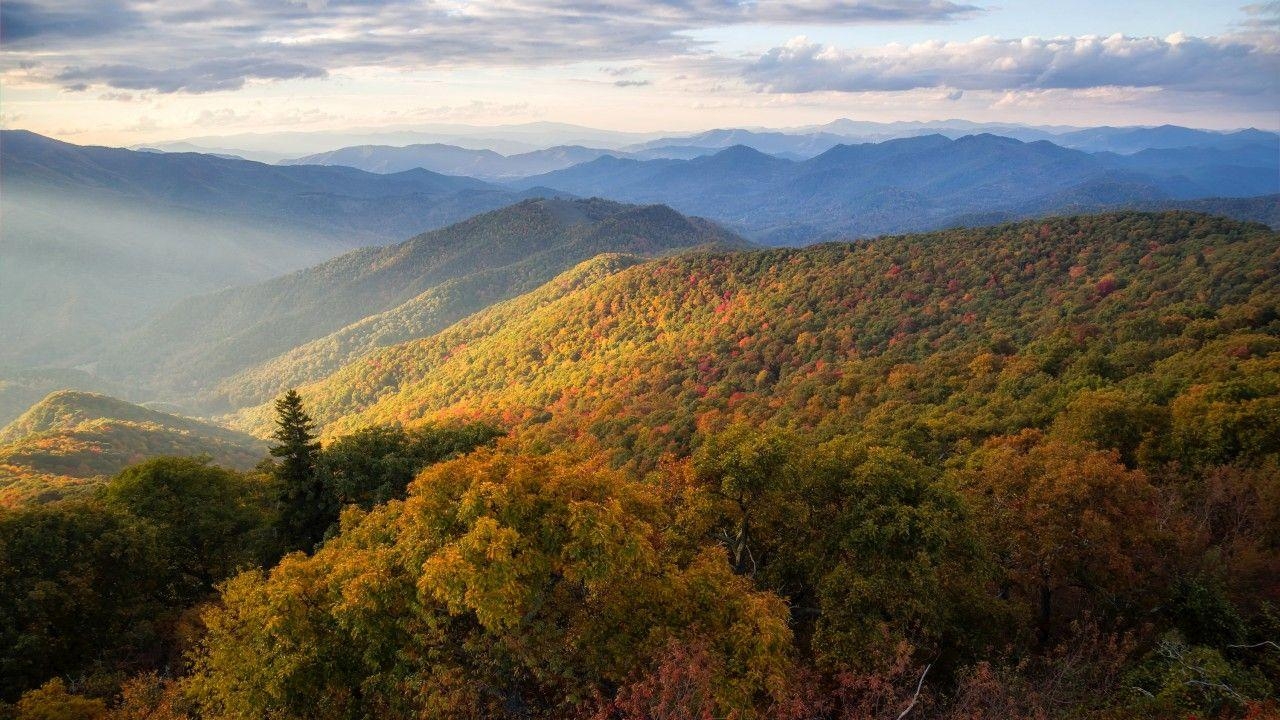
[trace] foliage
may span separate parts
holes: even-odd
[[[17,705],[16,712],[16,720],[105,720],[107,713],[106,705],[100,700],[83,697],[69,692],[62,680],[54,678],[38,689],[24,695]]]
[[[214,584],[269,553],[267,499],[262,480],[186,458],[160,458],[124,471],[94,497],[0,510],[0,700],[9,699],[56,676],[88,678],[94,690],[112,687],[131,670],[160,667],[177,662],[192,630],[187,608],[208,596]]]
[[[336,439],[323,449],[317,460],[318,470],[336,509],[353,504],[367,511],[390,500],[404,499],[406,490],[413,479],[424,467],[464,454],[482,446],[491,444],[504,433],[493,426],[482,422],[438,427],[429,425],[407,430],[399,426],[373,426]],[[335,531],[338,517],[336,511],[331,519],[330,529]]]
[[[499,304],[431,337],[379,351],[300,391],[329,441],[317,451],[299,397],[288,402],[287,439],[306,471],[315,534],[345,505],[339,524],[316,549],[229,577],[187,632],[157,632],[149,623],[189,628],[208,583],[254,552],[254,497],[274,497],[279,488],[184,460],[142,467],[95,499],[22,509],[1,517],[0,549],[21,562],[0,564],[2,638],[82,652],[102,669],[63,653],[38,668],[6,656],[7,700],[59,676],[109,709],[166,706],[181,717],[188,697],[204,718],[635,718],[775,720],[1070,718],[1265,717],[1276,710],[1280,623],[1280,242],[1264,229],[1201,216],[1116,214],[787,251],[686,255],[642,263],[590,263],[523,297]],[[144,674],[169,665],[177,636],[197,636],[188,676],[172,681]],[[62,578],[97,578],[101,568],[138,580],[115,597]],[[265,435],[273,408],[262,407],[237,419]],[[183,502],[216,505],[176,524]],[[44,621],[38,614],[60,606],[85,609]],[[209,533],[237,533],[225,552]],[[63,637],[85,616],[87,637]]]
[[[1162,576],[1160,565],[1169,539],[1160,525],[1156,492],[1142,471],[1125,469],[1115,452],[1097,451],[1089,446],[1045,439],[1038,431],[1027,430],[1016,436],[994,440],[969,458],[968,466],[956,474],[970,499],[984,531],[984,544],[1004,569],[1008,591],[1036,608],[1039,642],[1052,640],[1061,612],[1059,595],[1065,595],[1074,607],[1092,609],[1097,614],[1148,612],[1153,608],[1132,605],[1135,598],[1153,598],[1152,583]]]
[[[171,570],[179,572],[183,582],[199,593],[243,567],[263,562],[270,540],[265,531],[271,521],[269,495],[272,487],[259,475],[245,475],[223,468],[209,465],[207,460],[186,458],[159,457],[125,469],[105,487],[102,497],[108,508],[146,520],[153,528],[159,545],[171,549],[168,559]]]
[[[790,638],[784,603],[733,574],[718,549],[669,543],[664,536],[672,521],[655,488],[630,482],[617,472],[559,455],[513,457],[484,451],[429,469],[415,482],[406,501],[393,501],[367,514],[349,510],[341,534],[309,557],[291,555],[268,574],[243,574],[226,585],[222,605],[205,616],[210,631],[197,662],[195,687],[209,718],[406,716],[423,713],[438,717],[499,717],[511,713],[549,718],[628,678],[641,662],[696,629],[714,640],[712,651],[724,665],[715,700],[736,707],[782,682]]]

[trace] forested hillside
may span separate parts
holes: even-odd
[[[73,391],[55,391],[0,430],[0,505],[15,505],[27,502],[44,502],[64,497],[85,494],[129,465],[156,456],[204,456],[225,467],[243,470],[251,468],[265,456],[265,445],[250,436],[204,422],[152,410],[102,395]]]
[[[546,303],[539,292],[474,316],[432,337],[382,350],[301,391],[321,423],[337,431],[367,424],[465,414],[528,423],[532,433],[584,431],[652,460],[665,450],[685,448],[695,429],[719,427],[735,418],[779,421],[786,425],[877,428],[911,416],[922,432],[940,433],[949,443],[1046,423],[1081,388],[1123,385],[1165,404],[1195,383],[1172,370],[1235,346],[1224,337],[1272,322],[1277,289],[1278,236],[1264,228],[1199,215],[1173,213],[1089,216],[787,251],[682,256],[632,268]],[[1252,348],[1220,368],[1234,378],[1259,360]],[[270,416],[264,408],[245,415],[244,427],[261,432]],[[1260,336],[1244,342],[1265,356],[1271,346]],[[1168,387],[1148,390],[1151,375],[1161,375]]]
[[[270,381],[231,381],[224,390],[202,396],[215,409],[264,401],[287,385],[319,378],[369,349],[432,333],[492,303],[532,290],[571,266],[605,251],[654,255],[709,243],[741,248],[746,241],[710,222],[682,216],[663,206],[637,207],[600,200],[529,200],[388,247],[361,249],[310,269],[265,282],[183,302],[107,350],[99,366],[99,373],[143,384],[171,397],[188,398],[246,370],[260,378],[270,372]],[[252,369],[270,360],[268,370]]]
[[[876,718],[906,711],[941,718],[1265,717],[1274,710],[1276,604],[1280,599],[1280,495],[1280,236],[1261,226],[1184,213],[1124,213],[785,250],[691,254],[608,270],[589,286],[551,286],[492,308],[429,338],[381,351],[301,391],[335,443],[362,427],[465,416],[491,419],[515,431],[501,448],[426,470],[403,500],[345,516],[342,532],[311,556],[291,556],[269,572],[242,574],[226,587],[189,682],[198,707],[218,718],[300,713],[321,697],[342,716],[411,717],[429,708],[456,717],[761,718]],[[261,433],[272,416],[255,410],[240,419]]]
[[[512,266],[479,273],[446,282],[389,310],[363,319],[327,336],[300,346],[278,357],[227,378],[211,391],[200,395],[198,400],[202,406],[239,408],[263,402],[284,388],[319,380],[360,358],[381,348],[433,334],[477,298],[494,302],[500,300],[509,288],[521,286],[520,271],[527,269],[528,261]],[[533,297],[556,297],[592,284],[611,273],[642,262],[644,257],[606,252],[582,263],[534,291],[521,306],[526,307]]]
[[[1275,715],[1280,653],[1272,647],[1280,622],[1280,235],[1267,228],[1194,213],[1128,213],[1063,218],[785,250],[702,250],[655,258],[610,254],[588,260],[529,293],[500,302],[429,336],[368,352],[324,379],[231,418],[271,442],[271,461],[243,474],[188,460],[156,460],[124,470],[85,497],[0,510],[0,695],[22,717],[241,719],[453,718],[623,720],[741,720],[1265,718]],[[12,427],[36,430],[67,425],[58,408],[34,410]]]

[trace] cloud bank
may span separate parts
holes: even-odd
[[[851,51],[820,45],[799,37],[769,51],[743,69],[743,78],[761,91],[776,93],[899,91],[926,88],[1003,91],[1020,90],[1085,89],[1103,87],[1161,88],[1182,91],[1224,93],[1234,95],[1277,95],[1280,84],[1280,45],[1265,38],[1232,37],[1202,38],[1173,35],[1165,38],[1113,36],[1105,37],[1026,38],[1009,40],[985,37],[966,42],[933,42]]]
[[[323,77],[334,69],[367,66],[413,69],[455,66],[526,66],[670,56],[699,51],[699,44],[684,34],[691,30],[746,24],[843,24],[947,22],[978,14],[978,7],[949,0],[759,0],[556,0],[532,3],[521,0],[460,1],[456,0],[168,0],[162,3],[139,0],[7,0],[0,4],[0,60],[6,70],[37,62],[45,80],[75,90],[98,84],[119,89],[196,93],[238,89],[248,81]]]

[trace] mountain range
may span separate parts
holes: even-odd
[[[616,152],[579,146],[559,146],[506,156],[488,149],[472,149],[436,143],[403,146],[371,145],[357,146],[281,161],[280,165],[305,165],[346,166],[377,173],[393,173],[422,168],[450,175],[458,175],[492,180],[511,179],[555,171]]]
[[[795,161],[811,158],[842,144],[861,144],[934,134],[956,139],[968,135],[984,133],[1031,142],[1044,140],[1068,148],[1091,152],[1137,153],[1144,150],[1197,148],[1219,150],[1235,150],[1253,145],[1274,147],[1280,141],[1275,134],[1253,129],[1224,133],[1173,126],[1150,128],[1099,127],[1056,134],[1044,129],[1008,125],[967,123],[939,124],[914,124],[887,131],[836,122],[817,129],[774,131],[739,129],[719,129],[686,136],[667,136],[617,149],[590,148],[579,145],[558,146],[517,153],[501,154],[492,150],[439,143],[404,145],[357,145],[291,159],[278,159],[279,164],[341,165],[381,173],[421,168],[446,174],[501,180],[552,172],[604,156],[635,159],[690,159],[739,145]]]
[[[488,126],[452,124],[422,125],[407,129],[374,129],[343,132],[298,131],[197,137],[137,146],[158,151],[219,153],[268,162],[325,153],[354,146],[380,146],[391,147],[426,144],[443,144],[471,150],[489,150],[509,156],[557,146],[582,146],[629,154],[662,147],[720,149],[741,143],[762,151],[800,158],[816,155],[837,144],[861,144],[933,134],[956,138],[966,135],[989,133],[1027,141],[1048,140],[1064,146],[1087,151],[1135,152],[1140,149],[1230,145],[1242,140],[1249,145],[1275,133],[1249,129],[1241,131],[1204,130],[1174,126],[1083,127],[1038,125],[960,120],[876,122],[840,119],[823,124],[783,128],[723,128],[692,132],[624,132],[549,122]]]
[[[200,154],[168,154],[72,145],[24,131],[0,133],[3,233],[0,239],[0,334],[7,340],[0,349],[0,365],[25,366],[57,361],[132,326],[177,298],[264,279],[314,264],[352,248],[388,243],[538,194],[513,191],[470,178],[449,177],[423,170],[378,175],[342,167],[283,167]]]
[[[665,203],[678,210],[715,219],[765,244],[800,244],[817,240],[927,230],[959,224],[963,219],[988,212],[1014,217],[1083,211],[1122,204],[1223,196],[1256,196],[1280,192],[1280,141],[1272,145],[1247,145],[1232,149],[1195,148],[1145,151],[1131,155],[1085,153],[1043,141],[1029,142],[988,134],[951,139],[937,134],[871,144],[839,145],[809,160],[791,161],[739,145],[692,160],[635,160],[605,156],[570,168],[525,179],[514,187],[549,187],[575,194],[597,194],[628,202]]]

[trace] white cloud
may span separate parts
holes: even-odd
[[[47,82],[77,89],[98,85],[124,89],[196,93],[239,89],[247,80],[321,77],[336,69],[365,66],[409,69],[557,65],[592,60],[608,62],[679,55],[700,47],[686,32],[702,28],[765,23],[853,24],[950,21],[978,14],[979,8],[951,0],[614,0],[495,0],[463,2],[448,0],[204,0],[70,0],[5,0],[0,6],[3,49],[0,66],[10,70],[38,58],[45,64]]]
[[[1190,92],[1207,91],[1221,94],[1277,96],[1280,83],[1280,44],[1273,38],[1223,36],[1204,38],[1175,34],[1164,38],[1113,36],[1005,39],[982,37],[966,42],[928,42],[910,45],[889,45],[869,49],[845,50],[813,43],[802,37],[772,49],[743,69],[743,78],[759,90],[775,93],[898,91],[922,88],[948,88],[954,90],[1033,90],[1114,87],[1156,87]]]

